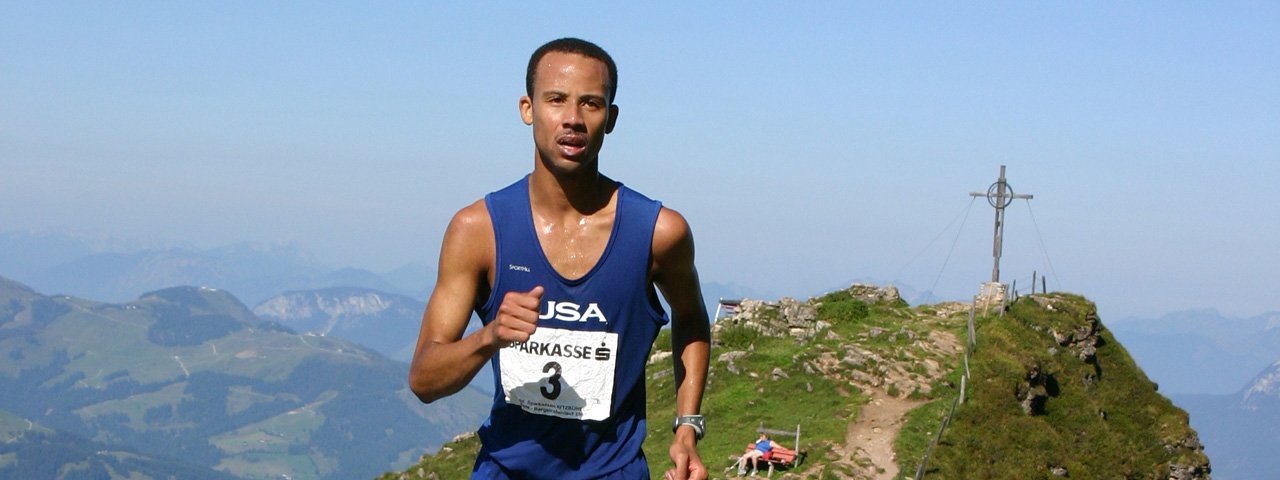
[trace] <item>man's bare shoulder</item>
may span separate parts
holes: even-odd
[[[655,257],[660,258],[665,256],[675,250],[692,249],[692,234],[690,226],[684,217],[676,210],[664,207],[660,211],[655,224],[652,249]]]
[[[467,265],[467,270],[482,270],[487,268],[495,250],[495,241],[492,220],[484,200],[481,199],[461,209],[452,217],[445,234],[441,262],[442,267],[451,262],[462,262],[455,265]]]
[[[488,210],[484,199],[480,199],[465,207],[456,212],[452,218],[448,228],[450,232],[469,236],[482,233],[492,235],[492,220]]]

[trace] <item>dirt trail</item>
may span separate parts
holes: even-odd
[[[846,460],[852,463],[864,463],[869,460],[876,473],[871,477],[875,479],[893,480],[899,473],[893,444],[905,421],[905,413],[925,402],[896,398],[878,390],[873,390],[871,401],[862,407],[857,421],[850,424],[846,436]]]

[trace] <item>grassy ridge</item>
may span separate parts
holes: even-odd
[[[876,470],[844,439],[850,424],[867,404],[869,391],[923,402],[910,412],[895,444],[900,478],[911,478],[959,391],[968,307],[954,304],[909,308],[899,300],[871,301],[855,288],[833,292],[805,302],[763,304],[752,312],[721,320],[714,333],[709,376],[702,409],[708,420],[708,433],[698,448],[714,479],[727,477],[725,471],[754,437],[757,425],[786,431],[801,425],[800,447],[807,460],[787,475],[800,478],[869,478]],[[1019,300],[1006,315],[978,318],[978,346],[973,358],[967,396],[930,460],[926,478],[1056,478],[1054,469],[1073,478],[1170,478],[1170,473],[1207,470],[1207,460],[1183,412],[1162,397],[1125,351],[1098,322],[1093,304],[1078,296],[1057,294]],[[657,360],[648,366],[648,435],[644,449],[655,479],[672,466],[667,454],[675,405],[671,360],[660,355],[671,348],[669,332],[662,333],[653,345]],[[480,444],[473,436],[451,444],[405,471],[385,474],[382,479],[466,479]],[[797,321],[796,305],[812,310],[813,319]],[[791,447],[795,439],[779,436],[774,440]]]
[[[801,429],[800,447],[806,461],[794,473],[841,479],[860,468],[843,460],[846,429],[869,399],[864,388],[879,388],[922,400],[946,397],[955,393],[954,383],[944,378],[933,380],[919,360],[928,358],[937,363],[943,374],[950,374],[958,365],[958,359],[922,348],[923,340],[943,330],[954,336],[964,325],[958,317],[938,316],[932,309],[923,315],[899,301],[869,303],[842,289],[804,303],[813,307],[812,335],[803,340],[790,334],[784,312],[777,304],[763,304],[755,313],[755,321],[737,323],[725,318],[714,333],[709,374],[701,412],[708,418],[708,434],[699,444],[700,455],[714,477],[719,479],[755,437],[758,425],[780,430]],[[655,479],[672,466],[668,455],[675,394],[670,357],[648,365],[648,436],[643,448]],[[473,436],[448,444],[441,452],[424,456],[419,463],[404,471],[384,474],[380,479],[467,479],[480,443]],[[670,332],[664,330],[654,342],[653,352],[670,352]],[[867,358],[850,362],[847,351],[850,344],[858,344]],[[793,437],[779,436],[774,439],[789,448],[796,446]],[[858,383],[868,379],[885,382],[879,387]],[[922,452],[927,439],[915,447]]]
[[[933,478],[1054,478],[1055,472],[1075,478],[1170,478],[1171,468],[1202,465],[1209,463],[1189,426],[1187,415],[1159,393],[1120,344],[1096,320],[1096,306],[1079,296],[1057,294],[1039,299],[1026,297],[1013,304],[1005,316],[984,319],[978,326],[978,345],[971,364],[973,377],[967,402],[961,406],[934,453],[927,476]],[[1082,333],[1093,330],[1096,335],[1096,354],[1090,359],[1086,346],[1076,342]],[[1041,394],[1028,414],[1022,401],[1037,390]],[[1037,372],[1042,381],[1028,381]]]

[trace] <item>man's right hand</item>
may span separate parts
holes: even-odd
[[[506,293],[494,319],[488,326],[495,346],[499,348],[504,348],[510,345],[527,341],[536,329],[541,299],[545,289],[541,286],[537,286],[527,292],[510,292]]]

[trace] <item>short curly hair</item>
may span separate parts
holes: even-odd
[[[607,86],[609,97],[609,103],[612,104],[617,92],[617,69],[616,64],[610,55],[602,48],[591,42],[577,38],[567,37],[550,41],[536,49],[531,56],[527,67],[526,78],[526,92],[529,97],[533,95],[534,80],[540,60],[550,52],[572,53],[595,59],[605,63],[609,74],[609,82]]]

